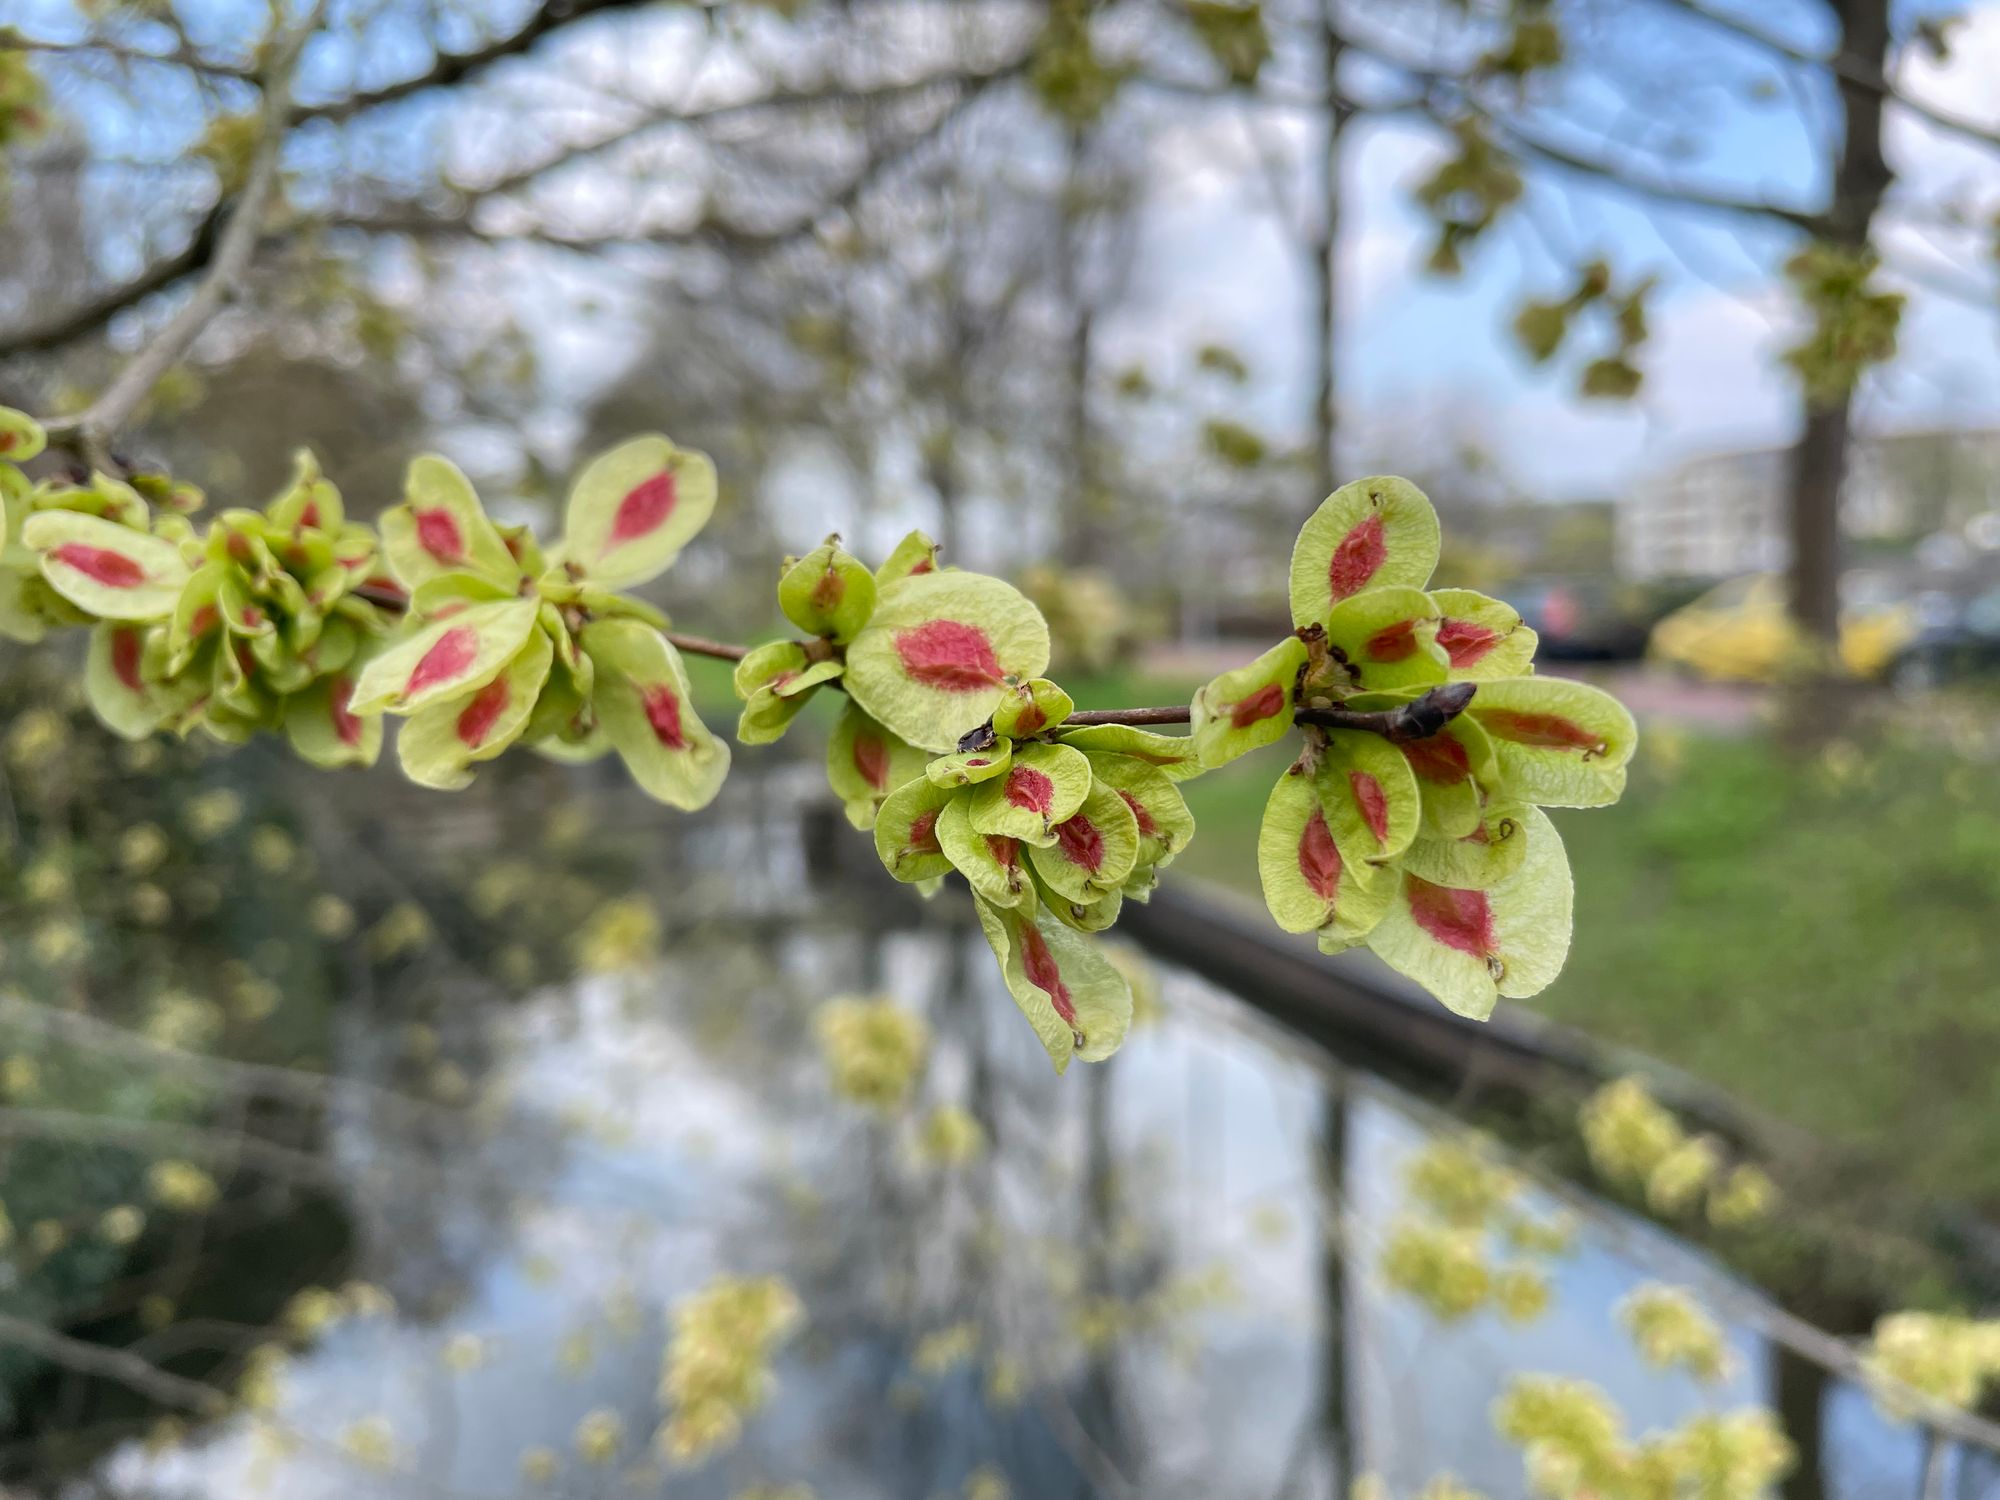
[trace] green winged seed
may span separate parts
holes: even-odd
[[[892,876],[909,884],[947,874],[954,865],[940,844],[938,825],[943,812],[960,794],[956,789],[939,786],[919,777],[890,793],[883,801],[873,824],[876,853]]]
[[[1114,790],[1093,782],[1081,806],[1066,819],[1054,825],[1055,841],[1049,845],[1031,847],[1029,857],[1036,874],[1057,894],[1077,904],[1092,904],[1116,893],[1135,867],[1140,840],[1134,812]]]
[[[407,715],[432,702],[457,697],[492,680],[519,651],[538,621],[538,604],[530,598],[468,606],[417,629],[415,633],[375,657],[359,676],[352,705],[353,712],[364,715],[386,711]]]
[[[1093,725],[1063,728],[1060,732],[1060,742],[1090,753],[1109,752],[1135,759],[1158,769],[1172,781],[1179,782],[1200,775],[1203,769],[1197,748],[1190,737],[1163,735],[1128,725]]]
[[[340,531],[345,523],[344,505],[338,488],[322,474],[316,458],[309,449],[301,448],[294,452],[294,475],[291,485],[266,506],[266,516],[276,529],[296,536],[305,532],[332,533]]]
[[[466,605],[506,602],[522,597],[518,586],[469,572],[453,572],[434,576],[410,590],[409,617],[419,621],[432,621]]]
[[[730,764],[730,747],[710,733],[694,710],[686,673],[677,649],[661,633],[636,620],[596,620],[585,626],[579,641],[594,665],[593,701],[604,732],[641,789],[666,804],[690,811],[707,805],[721,788]]]
[[[822,545],[790,565],[782,575],[777,590],[781,610],[801,631],[845,645],[867,622],[875,606],[877,586],[874,576],[859,560],[839,546],[838,536],[830,536]]]
[[[785,696],[769,685],[757,689],[749,698],[740,714],[735,734],[740,744],[751,745],[774,743],[783,737],[790,724],[810,701],[811,691]]]
[[[964,734],[988,721],[1010,682],[1040,675],[1048,665],[1049,639],[1046,625],[1033,604],[1010,585],[979,573],[951,572],[910,576],[882,590],[873,617],[848,648],[845,685],[857,704],[911,744],[940,753],[953,751]]]
[[[418,784],[442,790],[456,790],[471,783],[473,765],[495,758],[522,736],[550,674],[554,647],[545,632],[535,629],[515,657],[490,682],[468,694],[432,704],[410,716],[397,733],[398,759],[406,775]]]
[[[1075,931],[1088,934],[1100,933],[1113,927],[1121,913],[1124,896],[1122,887],[1089,902],[1075,900],[1053,889],[1037,869],[1031,871],[1037,901],[1042,912]]]
[[[878,591],[907,577],[931,573],[937,570],[937,545],[921,530],[913,530],[902,538],[874,574]]]
[[[1313,779],[1294,766],[1279,777],[1266,804],[1258,839],[1258,870],[1266,904],[1277,924],[1285,931],[1320,933],[1325,951],[1336,951],[1361,940],[1387,910],[1390,882],[1366,883],[1342,857],[1325,817]]]
[[[803,646],[796,641],[775,641],[751,648],[737,663],[732,674],[732,687],[737,697],[746,703],[760,689],[790,678],[805,670],[810,661]]]
[[[975,911],[1011,994],[1041,1040],[1058,1074],[1064,1072],[1073,1058],[1098,1062],[1112,1055],[1122,1042],[1131,1020],[1131,991],[1123,975],[1083,936],[1029,905],[1003,911],[975,898]]]
[[[1437,734],[1426,738],[1400,742],[1398,748],[1414,773],[1422,801],[1421,836],[1453,838],[1465,836],[1476,830],[1488,798],[1500,794],[1500,775],[1490,740],[1469,715],[1462,713]],[[1417,695],[1418,689],[1399,694],[1360,695],[1348,701],[1351,707],[1367,710],[1396,706]],[[1505,793],[1507,800],[1520,800],[1515,794]]]
[[[638,620],[664,632],[671,626],[667,614],[654,606],[629,594],[618,593],[594,583],[587,582],[575,586],[575,602],[586,612],[599,618],[626,618]],[[561,585],[545,573],[540,587],[546,598],[552,592],[560,592]],[[549,570],[566,577],[566,569]]]
[[[1003,695],[992,716],[992,723],[997,735],[1024,738],[1043,733],[1061,724],[1075,708],[1071,696],[1049,679],[1037,677],[1016,685]]]
[[[645,582],[663,572],[710,519],[718,496],[715,468],[706,454],[678,447],[661,434],[633,438],[591,460],[576,478],[567,500],[562,557],[593,582],[615,589]]]
[[[957,752],[931,760],[925,768],[926,777],[936,785],[947,788],[972,785],[989,780],[1006,773],[1012,762],[1012,741],[998,737],[991,747],[979,750]]]
[[[421,455],[412,461],[405,476],[404,502],[383,512],[378,524],[385,558],[398,581],[412,592],[431,579],[447,573],[472,573],[512,593],[521,569],[482,506],[470,482],[456,466],[436,455]]]
[[[100,721],[115,734],[126,740],[141,740],[159,727],[165,712],[143,676],[149,628],[122,622],[102,622],[92,629],[85,669],[85,698]]]
[[[1281,739],[1291,728],[1297,676],[1307,659],[1307,646],[1295,636],[1286,638],[1246,665],[1224,673],[1197,689],[1191,707],[1192,741],[1204,769],[1219,767],[1241,755]]]
[[[1566,854],[1553,825],[1539,809],[1523,809],[1526,849],[1520,868],[1488,890],[1466,890],[1437,885],[1405,871],[1387,914],[1369,936],[1369,946],[1389,965],[1426,988],[1451,1010],[1477,1020],[1489,1017],[1497,996],[1521,998],[1540,992],[1560,973],[1571,936],[1573,894]]]
[[[1168,863],[1194,836],[1195,822],[1187,803],[1170,778],[1161,769],[1128,755],[1086,751],[1095,783],[1115,792],[1132,811],[1139,836],[1138,862],[1146,865]]]
[[[0,407],[0,460],[10,463],[23,463],[39,455],[45,448],[45,435],[40,425],[25,413],[8,407]]]
[[[372,766],[379,756],[385,727],[381,716],[358,717],[349,710],[355,678],[347,672],[336,672],[318,680],[305,690],[284,700],[283,727],[295,754],[323,770],[349,766]]]
[[[845,666],[843,661],[830,659],[810,663],[803,671],[771,685],[771,691],[781,697],[792,698],[809,697],[813,690],[822,685],[839,680],[844,674]]]
[[[970,825],[970,796],[957,796],[947,801],[934,829],[941,848],[978,897],[998,907],[1010,908],[1035,899],[1033,882],[1027,860],[1027,846],[1008,836],[981,834]]]
[[[99,517],[64,511],[43,511],[25,519],[21,533],[24,544],[39,555],[39,568],[48,585],[66,600],[96,618],[135,621],[160,620],[170,615],[191,572],[178,547],[168,541]]]
[[[1434,884],[1464,889],[1488,889],[1512,875],[1523,862],[1529,837],[1521,806],[1495,806],[1486,808],[1479,827],[1464,837],[1453,839],[1419,838],[1403,854],[1401,864],[1405,869]]]
[[[1435,511],[1421,489],[1400,478],[1376,475],[1343,486],[1330,495],[1304,524],[1295,543],[1290,569],[1290,602],[1295,626],[1324,625],[1334,604],[1370,588],[1395,585],[1422,589],[1437,564],[1441,536]]]
[[[1334,604],[1326,620],[1327,642],[1345,663],[1355,688],[1366,691],[1391,690],[1415,685],[1430,686],[1446,680],[1449,660],[1436,641],[1437,624],[1429,595],[1417,588],[1386,586],[1367,590]]]
[[[969,814],[975,832],[1010,837],[1032,845],[1048,845],[1056,841],[1055,827],[1078,812],[1091,790],[1090,764],[1081,752],[1067,746],[1023,741],[1016,746],[1007,774],[971,788]]]
[[[851,824],[864,831],[873,827],[877,810],[887,795],[908,782],[923,777],[928,756],[900,739],[851,702],[838,722],[828,744],[827,771],[830,788],[842,800]]]
[[[1451,680],[1483,681],[1529,675],[1538,643],[1536,631],[1522,623],[1518,612],[1502,601],[1468,589],[1435,589],[1429,594],[1438,619],[1436,641],[1447,655]]]
[[[1546,806],[1597,807],[1616,801],[1624,789],[1626,767],[1637,746],[1637,728],[1628,710],[1609,694],[1586,684],[1559,678],[1521,677],[1482,683],[1466,713],[1490,739],[1502,789],[1509,797]]]
[[[1314,780],[1329,829],[1342,857],[1359,880],[1369,881],[1381,863],[1400,856],[1418,835],[1422,821],[1422,804],[1417,778],[1403,752],[1379,735],[1356,730],[1328,730]]]

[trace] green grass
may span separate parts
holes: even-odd
[[[1576,939],[1564,977],[1529,1005],[1606,1039],[1638,1048],[1726,1088],[1771,1113],[1895,1163],[1904,1184],[1990,1202],[2000,1198],[2000,763],[1912,737],[1867,736],[1796,755],[1772,736],[1704,740],[1661,730],[1641,752],[1626,800],[1614,809],[1556,813],[1577,882]],[[1201,831],[1172,873],[1203,875],[1255,892],[1255,825],[1283,757],[1273,750],[1186,785]]]

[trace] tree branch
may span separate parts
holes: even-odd
[[[131,278],[79,304],[0,338],[0,357],[47,352],[97,330],[119,312],[203,269],[217,252],[220,235],[232,212],[227,194],[201,217],[184,248],[158,259]],[[342,123],[367,110],[408,98],[418,93],[463,82],[500,60],[526,52],[546,35],[590,15],[634,7],[644,0],[547,0],[523,27],[482,47],[439,55],[431,67],[419,75],[322,104],[289,106],[289,123],[323,120]]]
[[[1296,709],[1293,722],[1302,726],[1362,730],[1399,743],[1432,737],[1464,711],[1476,693],[1476,683],[1462,682],[1436,686],[1418,698],[1392,709],[1366,711],[1333,707]],[[1088,710],[1072,713],[1056,729],[1104,725],[1151,726],[1191,723],[1191,706]]]
[[[1915,114],[1941,130],[2000,151],[2000,132],[1940,109],[1903,92],[1879,70],[1845,52],[1831,56],[1812,52],[1758,27],[1752,22],[1717,10],[1698,0],[1653,0],[1659,4],[1724,31],[1785,58],[1812,67],[1826,69],[1840,79],[1880,95]]]
[[[316,6],[273,61],[259,122],[260,136],[243,188],[215,245],[214,257],[191,297],[145,347],[127,363],[109,387],[79,416],[48,425],[50,440],[75,448],[93,467],[112,471],[108,444],[162,377],[173,366],[238,289],[262,234],[263,220],[278,182],[280,157],[288,130],[291,84],[307,38],[318,27],[320,11]]]

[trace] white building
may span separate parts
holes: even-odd
[[[1619,573],[1628,578],[1719,577],[1784,567],[1790,555],[1784,506],[1788,449],[1768,449],[1706,456],[1639,483],[1619,506],[1615,535]],[[2000,508],[2000,430],[1904,433],[1859,441],[1852,456],[1842,505],[1844,533],[1851,539],[1885,544],[1914,543],[1935,532],[1978,537],[1993,533]]]

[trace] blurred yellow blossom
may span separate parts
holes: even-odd
[[[968,1110],[956,1105],[940,1105],[926,1115],[918,1132],[917,1151],[919,1161],[926,1165],[942,1167],[960,1167],[977,1160],[985,1153],[987,1145],[985,1130]]]
[[[249,841],[249,852],[252,863],[266,874],[281,874],[291,869],[298,858],[298,847],[290,834],[276,825],[261,824],[252,830]]]
[[[815,1025],[836,1094],[886,1114],[903,1105],[923,1068],[929,1043],[928,1028],[922,1019],[906,1011],[889,998],[840,997],[822,1003],[815,1012]]]
[[[1775,1204],[1779,1190],[1768,1174],[1754,1164],[1740,1164],[1721,1176],[1710,1189],[1707,1210],[1710,1221],[1718,1227],[1729,1228],[1743,1227],[1763,1219]]]
[[[397,1452],[392,1425],[385,1416],[371,1415],[356,1420],[343,1429],[339,1439],[340,1445],[354,1460],[372,1469],[387,1470],[396,1464]]]
[[[586,1414],[578,1423],[573,1435],[573,1442],[579,1456],[584,1462],[594,1465],[607,1464],[615,1458],[624,1441],[624,1422],[618,1414],[607,1409],[597,1409]]]
[[[138,876],[149,875],[158,869],[168,857],[170,846],[165,832],[156,823],[146,822],[130,827],[121,835],[117,850],[117,860],[126,874]]]
[[[351,906],[338,896],[322,893],[313,897],[308,904],[307,913],[308,926],[315,935],[328,941],[338,941],[350,935],[355,927],[355,915]]]
[[[1685,1290],[1650,1282],[1634,1290],[1618,1305],[1617,1316],[1648,1364],[1665,1369],[1681,1369],[1703,1382],[1718,1382],[1728,1376],[1733,1365],[1723,1330]]]
[[[1607,1180],[1638,1187],[1670,1153],[1683,1143],[1683,1132],[1672,1114],[1654,1100],[1644,1081],[1632,1075],[1600,1088],[1583,1106],[1578,1117],[1586,1148],[1594,1169]]]
[[[299,1337],[311,1337],[325,1331],[340,1321],[347,1311],[340,1297],[325,1287],[309,1286],[295,1293],[283,1310],[280,1321]]]
[[[453,1373],[470,1373],[488,1362],[489,1350],[487,1341],[475,1333],[461,1332],[447,1339],[440,1352],[440,1362]]]
[[[165,925],[173,915],[173,904],[170,895],[159,885],[149,882],[140,882],[132,887],[128,895],[128,907],[135,921],[144,926],[159,927]]]
[[[145,1213],[135,1205],[121,1204],[108,1209],[100,1216],[97,1227],[98,1236],[113,1245],[124,1246],[134,1243],[143,1234],[146,1221]]]
[[[61,757],[69,741],[69,729],[60,715],[52,710],[39,708],[17,714],[7,732],[6,745],[8,759],[20,769],[33,770],[51,765]]]
[[[429,945],[433,935],[432,923],[422,907],[410,901],[404,901],[390,908],[369,930],[366,941],[371,955],[379,961],[387,962],[406,957]]]
[[[227,788],[216,788],[193,796],[186,805],[186,819],[189,829],[197,838],[205,840],[218,837],[234,828],[241,819],[243,811],[242,800],[236,792]]]
[[[1697,1136],[1683,1142],[1658,1162],[1646,1178],[1645,1195],[1649,1207],[1663,1216],[1678,1216],[1690,1210],[1703,1195],[1720,1166],[1720,1151],[1715,1142],[1707,1136]]]
[[[657,1438],[661,1454],[675,1463],[692,1462],[735,1440],[744,1418],[761,1406],[773,1383],[770,1365],[775,1348],[800,1320],[801,1308],[791,1288],[781,1279],[722,1277],[680,1303],[673,1310],[671,1335],[664,1358],[658,1397],[668,1415]]]
[[[168,1208],[184,1212],[202,1212],[214,1205],[220,1194],[219,1186],[211,1175],[196,1164],[182,1160],[161,1160],[149,1167],[147,1177],[149,1190],[155,1201]]]
[[[1988,1384],[2000,1379],[2000,1319],[1984,1320],[1944,1314],[1904,1311],[1879,1319],[1863,1356],[1868,1373],[1878,1382],[1877,1399],[1893,1416],[1910,1416],[1910,1393],[1962,1409],[1977,1404]]]
[[[0,1065],[0,1092],[13,1099],[32,1097],[40,1088],[40,1069],[35,1059],[18,1053],[9,1055]]]
[[[37,925],[30,939],[29,948],[34,959],[45,967],[60,968],[81,957],[86,947],[86,938],[80,923],[64,918],[45,921]]]
[[[911,1362],[919,1372],[931,1376],[941,1375],[971,1359],[977,1353],[980,1337],[978,1325],[968,1319],[929,1333],[915,1345]]]
[[[600,905],[574,939],[574,956],[579,968],[589,973],[613,973],[640,969],[657,956],[660,938],[660,926],[657,912],[648,897],[634,895]]]
[[[559,1457],[551,1448],[538,1446],[526,1450],[520,1455],[519,1468],[523,1480],[531,1484],[546,1485],[553,1480],[559,1469]]]

